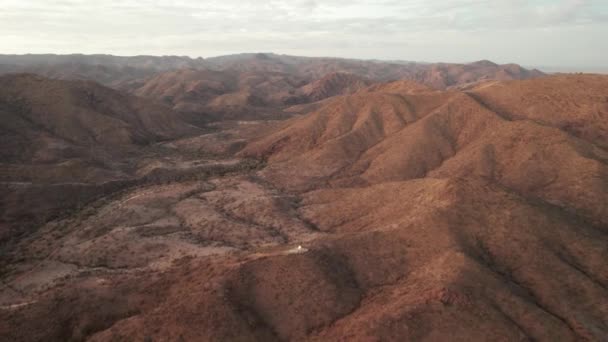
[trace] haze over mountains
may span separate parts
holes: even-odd
[[[528,70],[514,64],[498,65],[488,61],[481,61],[468,64],[393,62],[369,61],[349,59],[300,57],[263,53],[222,56],[204,59],[172,56],[162,57],[147,56],[121,57],[106,55],[0,55],[0,73],[31,72],[52,78],[92,80],[114,88],[130,92],[139,96],[159,99],[190,118],[190,122],[199,125],[206,116],[210,121],[225,118],[281,117],[281,110],[290,105],[319,101],[329,96],[346,94],[375,82],[403,79],[412,80],[439,89],[454,87],[463,87],[487,80],[506,80],[539,77],[544,74],[537,70]]]
[[[290,74],[310,81],[321,78],[330,73],[339,72],[350,73],[373,80],[382,81],[401,79],[411,79],[437,87],[444,87],[486,79],[523,79],[542,75],[538,70],[527,70],[513,64],[498,65],[488,61],[483,61],[467,64],[399,62],[390,62],[332,58],[287,56],[268,53],[256,53],[192,59],[188,57],[170,56],[160,57],[146,56],[123,57],[107,55],[0,55],[1,72],[36,72],[59,78],[84,78],[94,80],[108,85],[126,78],[125,72],[131,78],[137,78],[141,75],[152,75],[159,72],[188,68],[220,71],[227,70],[242,72],[277,72]]]
[[[14,341],[128,341],[133,340],[238,341],[495,341],[603,341],[608,336],[608,116],[608,77],[599,75],[549,75],[512,64],[498,65],[486,60],[468,64],[388,62],[259,54],[243,54],[213,58],[52,55],[0,56],[0,82],[1,240],[0,339]]]

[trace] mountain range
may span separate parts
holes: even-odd
[[[286,56],[262,53],[207,58],[56,55],[0,56],[0,122],[0,161],[3,195],[0,205],[0,339],[10,341],[171,341],[537,341],[603,341],[608,335],[608,118],[608,76],[585,74],[549,75],[512,64],[498,65],[486,60],[468,64],[390,62]]]

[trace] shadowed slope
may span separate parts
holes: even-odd
[[[119,92],[88,81],[68,81],[52,80],[29,74],[0,76],[0,179],[3,195],[0,201],[0,225],[6,224],[0,231],[0,240],[14,238],[33,222],[44,221],[67,207],[78,206],[89,199],[119,188],[120,182],[129,178],[134,166],[131,158],[141,155],[144,149],[157,142],[199,132],[198,128],[185,124],[171,109],[147,100]],[[16,227],[16,232],[9,231],[8,226]]]
[[[65,81],[51,80],[32,75],[21,74],[0,77],[0,107],[2,111],[1,128],[6,134],[2,136],[10,143],[13,136],[18,140],[25,139],[28,143],[19,144],[22,150],[11,150],[6,152],[21,155],[20,159],[36,151],[36,141],[43,139],[57,140],[57,144],[64,144],[81,146],[106,145],[124,145],[139,144],[166,139],[191,132],[195,129],[178,120],[173,112],[166,108],[101,86],[92,82],[80,81]],[[49,148],[52,144],[43,144],[38,148]]]

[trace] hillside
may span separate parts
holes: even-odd
[[[375,317],[408,317],[402,325],[388,318],[391,327],[384,331],[379,322],[372,335],[387,333],[391,336],[440,336],[444,326],[458,336],[475,339],[474,331],[460,331],[456,328],[477,315],[505,315],[526,338],[551,340],[551,330],[535,326],[542,318],[555,322],[562,329],[561,338],[601,340],[607,333],[604,306],[591,304],[608,302],[606,270],[598,258],[606,254],[608,152],[605,148],[606,94],[608,78],[604,76],[578,75],[485,85],[466,93],[412,90],[394,85],[336,100],[307,116],[291,120],[280,130],[249,145],[244,152],[268,158],[269,166],[261,173],[269,181],[289,189],[323,188],[306,194],[303,204],[305,217],[322,230],[336,234],[382,232],[397,240],[401,233],[413,256],[408,259],[408,275],[390,288],[387,302],[399,302],[392,310],[381,304],[384,295],[376,293],[365,301],[366,305],[322,333],[322,337],[338,336]],[[427,297],[433,290],[421,290],[435,281],[441,283],[438,298],[445,306],[439,310]],[[506,333],[513,330],[499,327],[498,321],[487,322],[488,334]],[[424,328],[408,325],[413,320],[434,328],[418,335]],[[504,298],[507,302],[497,302],[482,304],[485,298]],[[573,297],[561,291],[581,294]],[[475,285],[485,283],[483,290]]]
[[[34,220],[49,217],[109,191],[115,191],[121,183],[131,179],[137,160],[158,142],[202,132],[199,128],[187,124],[171,109],[138,97],[125,94],[89,81],[69,81],[53,80],[30,74],[14,74],[0,77],[0,184],[3,194],[0,204],[0,241],[10,237],[9,227],[15,228],[17,235]]]
[[[484,177],[522,193],[539,197],[552,203],[570,205],[594,219],[605,222],[606,212],[603,174],[608,171],[605,164],[608,156],[604,147],[606,105],[601,95],[608,87],[608,79],[600,76],[563,76],[515,83],[500,83],[469,92],[414,91],[394,84],[335,100],[313,113],[286,123],[283,129],[248,146],[244,153],[268,158],[270,165],[265,171],[269,178],[288,188],[308,187],[324,183],[345,185],[372,184],[426,177],[455,177],[475,175]],[[532,107],[526,107],[522,98],[534,98]],[[541,88],[543,96],[535,98]]]
[[[60,155],[62,148],[141,145],[186,134],[195,131],[195,128],[183,123],[168,108],[86,81],[59,81],[28,74],[17,74],[0,77],[0,107],[2,111],[0,126],[2,130],[3,146],[10,144],[11,148],[3,148],[3,161],[26,160],[35,162],[44,158],[47,162],[64,157]]]

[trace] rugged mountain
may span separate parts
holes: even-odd
[[[163,99],[176,110],[190,115],[193,123],[202,118],[209,120],[235,119],[277,118],[285,115],[283,108],[292,105],[314,103],[334,96],[352,94],[380,80],[393,79],[413,80],[437,89],[445,89],[450,87],[471,88],[484,81],[534,78],[544,76],[537,70],[529,71],[516,65],[499,65],[486,61],[467,64],[430,64],[398,63],[284,56],[271,54],[246,54],[205,59],[207,69],[185,69],[161,73],[149,79],[132,92],[140,96]]]
[[[217,160],[213,171],[196,166],[201,160],[140,157],[137,172],[173,168],[197,177],[149,182],[117,192],[70,215],[45,222],[7,251],[0,291],[0,338],[7,340],[59,340],[312,341],[342,340],[433,341],[519,340],[602,341],[608,334],[608,206],[608,151],[606,144],[608,76],[562,75],[523,81],[486,81],[444,91],[405,80],[370,85],[352,92],[340,84],[341,74],[319,82],[320,93],[341,94],[312,104],[301,104],[295,111],[311,111],[280,123],[254,128],[255,133],[232,129],[163,143],[176,154],[205,150],[208,145],[225,151],[229,159]],[[195,76],[187,83],[176,82],[179,96],[188,88],[211,102],[220,97],[215,91],[239,92],[242,80],[211,71],[206,77],[219,83],[200,83],[195,71],[182,71]],[[243,156],[264,161],[252,168],[243,163]],[[252,79],[252,92],[266,83]],[[232,143],[221,140],[224,136],[241,137]],[[481,68],[496,68],[490,62],[479,62]],[[246,148],[233,155],[248,140]]]
[[[472,174],[489,178],[516,191],[542,198],[554,204],[567,203],[591,218],[605,222],[605,180],[607,155],[605,148],[605,116],[608,111],[604,95],[608,85],[607,78],[600,76],[561,76],[552,78],[510,83],[498,83],[468,92],[443,92],[410,87],[401,81],[335,100],[313,113],[287,122],[283,129],[250,145],[243,153],[266,157],[271,163],[265,172],[277,182],[288,188],[309,187],[313,184],[373,184],[390,181],[401,181],[429,176],[467,176]],[[520,98],[533,98],[533,106],[527,106]],[[536,89],[542,89],[543,97],[534,97]]]
[[[259,53],[223,56],[205,59],[173,56],[141,56],[125,57],[106,55],[0,55],[0,74],[15,73],[31,73],[54,79],[67,80],[91,80],[112,88],[155,100],[160,100],[178,112],[189,123],[199,126],[205,125],[212,121],[232,120],[281,119],[292,116],[294,110],[284,110],[293,105],[311,104],[333,96],[351,94],[375,82],[391,80],[412,80],[438,89],[455,88],[466,89],[486,81],[536,78],[545,75],[535,70],[529,71],[515,64],[498,65],[488,61],[483,61],[467,64],[433,64],[402,62],[369,61],[350,59],[304,57]]]

